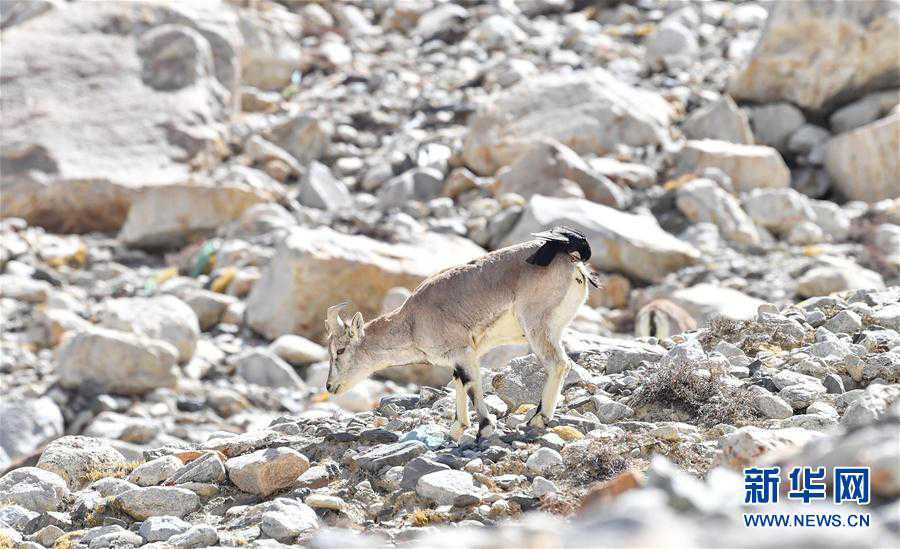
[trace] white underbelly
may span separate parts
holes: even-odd
[[[523,343],[527,341],[522,327],[510,308],[483,330],[481,332],[473,334],[472,338],[473,342],[473,346],[477,354],[481,355],[498,346],[520,343]]]

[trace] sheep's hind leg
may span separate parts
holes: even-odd
[[[478,438],[490,436],[494,431],[497,417],[490,413],[484,398],[480,368],[476,356],[468,352],[464,357],[460,357],[454,370],[454,379],[459,380],[468,395],[472,400],[479,418]]]
[[[454,441],[459,441],[464,433],[465,429],[470,426],[468,410],[468,404],[466,394],[466,388],[462,380],[456,377],[454,372],[453,382],[455,390],[456,416],[455,420],[451,428],[450,435]]]

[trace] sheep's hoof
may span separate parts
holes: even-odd
[[[479,428],[477,438],[479,440],[489,437],[495,432],[496,416],[491,415],[485,418],[482,418],[479,424]]]
[[[450,432],[450,436],[455,442],[459,442],[465,432],[466,426],[458,422],[454,422],[451,428]]]
[[[549,419],[544,417],[539,408],[536,408],[532,414],[532,416],[525,422],[529,427],[544,428],[549,421]]]

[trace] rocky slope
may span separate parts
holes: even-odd
[[[812,0],[753,2],[635,0],[385,1],[76,2],[11,0],[2,4],[2,162],[0,194],[0,547],[361,547],[754,546],[881,547],[900,537],[900,127],[896,2]],[[447,374],[421,365],[391,370],[336,398],[323,391],[329,365],[322,324],[327,306],[349,299],[368,318],[399,306],[421,279],[559,223],[577,227],[588,236],[602,281],[563,338],[575,366],[566,380],[557,416],[547,429],[526,429],[524,415],[537,402],[545,374],[527,348],[498,349],[483,362],[488,404],[501,421],[488,440],[448,439],[454,403]],[[795,465],[871,467],[871,505],[745,506],[742,468],[754,465]],[[869,529],[746,529],[741,513],[870,513]],[[656,299],[680,313],[663,324],[645,322]]]

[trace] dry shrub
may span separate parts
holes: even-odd
[[[139,461],[134,461],[112,468],[94,469],[90,470],[84,475],[83,480],[92,483],[103,478],[111,477],[118,478],[123,478],[132,472],[135,468],[144,462]]]
[[[684,362],[674,367],[665,367],[659,362],[649,368],[647,381],[642,384],[632,397],[628,405],[635,409],[657,407],[672,409],[685,414],[691,419],[690,423],[707,428],[723,423],[742,425],[748,423],[754,418],[747,389],[726,386],[721,379],[722,372],[715,370],[706,375],[697,375],[696,368],[701,365]],[[661,417],[657,420],[671,419],[671,414],[667,417]]]
[[[587,485],[594,482],[608,480],[628,468],[628,460],[622,455],[627,455],[627,451],[600,440],[593,440],[586,446],[579,444],[565,446],[561,452],[565,465],[565,478],[575,485]]]
[[[754,320],[740,321],[722,317],[713,317],[707,324],[699,340],[704,350],[708,352],[712,350],[718,342],[725,341],[739,347],[749,356],[756,356],[760,351],[774,352],[793,349],[813,342],[813,332],[809,332],[801,339],[790,338],[780,327],[778,323],[760,322]]]

